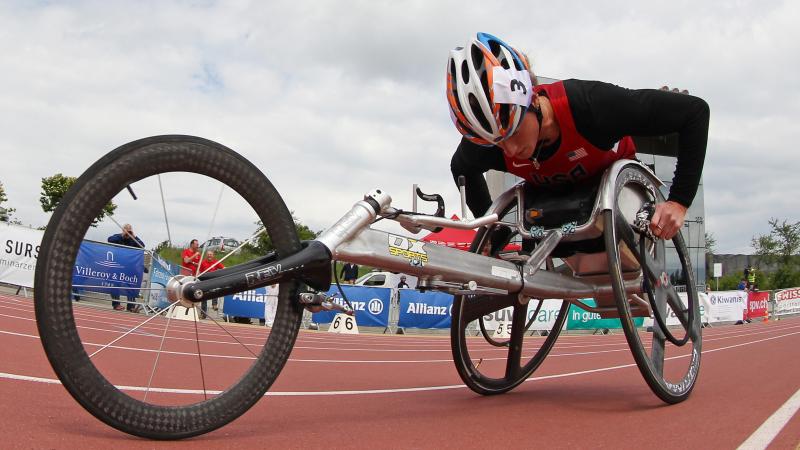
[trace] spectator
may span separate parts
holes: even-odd
[[[406,276],[404,275],[403,274],[400,278],[400,282],[398,283],[397,288],[409,288],[409,286],[406,282]]]
[[[754,267],[750,267],[747,272],[747,277],[748,289],[751,291],[757,290],[756,275],[756,268]]]
[[[131,224],[124,224],[120,233],[109,236],[107,240],[110,243],[131,247],[144,249],[145,245],[141,239],[134,234]],[[119,301],[120,297],[119,294],[113,293],[111,294],[112,302],[112,308],[115,310],[121,310],[126,309],[130,312],[138,312],[142,308],[136,302],[136,297],[133,297],[126,295],[128,302],[125,308],[122,307]]]
[[[354,284],[358,277],[358,273],[359,269],[358,265],[351,263],[346,263],[343,267],[341,271],[340,275],[343,279],[345,283]]]
[[[742,278],[739,283],[737,287],[738,290],[746,290],[747,288],[747,282],[745,278]]]
[[[224,265],[216,259],[214,251],[208,250],[206,253],[206,257],[200,263],[200,273],[211,272],[222,269],[224,269]],[[201,305],[202,315],[204,318],[207,314],[208,301],[203,301]],[[214,311],[218,311],[218,301],[215,297],[212,301],[212,308]]]
[[[198,273],[197,271],[201,256],[197,239],[192,239],[190,242],[190,246],[183,251],[181,255],[182,262],[181,275],[189,275],[194,276]]]

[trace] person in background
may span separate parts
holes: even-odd
[[[409,286],[406,282],[406,276],[404,275],[403,274],[400,278],[400,282],[398,283],[397,288],[409,288]]]
[[[206,256],[200,263],[200,274],[207,272],[212,272],[217,270],[224,269],[224,265],[216,259],[214,251],[209,250],[206,252]],[[208,300],[201,303],[201,308],[204,318],[207,314],[207,310]],[[218,299],[214,298],[212,301],[212,308],[214,311],[218,311]]]
[[[141,239],[135,235],[131,224],[124,224],[122,228],[122,232],[109,236],[107,240],[110,243],[131,247],[144,249],[145,245]],[[112,308],[115,310],[122,310],[126,309],[130,312],[138,312],[141,308],[136,302],[136,297],[126,296],[128,302],[125,308],[118,301],[120,297],[119,294],[111,294],[112,302]]]
[[[739,283],[737,287],[738,290],[746,290],[747,288],[747,283],[746,279],[742,278]]]
[[[750,291],[754,291],[758,289],[757,287],[756,276],[756,268],[751,266],[748,270],[747,273],[747,286]]]
[[[341,270],[340,277],[342,277],[345,283],[354,284],[358,277],[358,273],[359,269],[358,265],[351,263],[346,263]]]
[[[198,265],[200,262],[201,254],[199,250],[199,244],[196,238],[190,241],[190,246],[184,250],[181,255],[182,264],[181,271],[181,275],[188,275],[195,276],[198,272]]]

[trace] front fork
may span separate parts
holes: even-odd
[[[382,209],[390,205],[391,197],[380,190],[375,190],[365,196],[364,200],[357,202],[350,211],[313,241],[306,241],[299,252],[280,259],[275,251],[258,260],[205,274],[196,279],[192,277],[174,277],[167,285],[167,296],[172,302],[179,301],[185,304],[190,304],[291,280],[296,280],[305,284],[315,291],[327,291],[331,284],[331,264],[333,251],[340,245],[350,239],[372,223]],[[317,305],[325,301],[318,296],[301,294],[301,303]]]

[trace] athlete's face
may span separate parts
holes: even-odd
[[[497,144],[502,149],[506,156],[517,159],[528,159],[534,154],[539,138],[540,128],[539,123],[535,114],[531,112],[525,115],[519,127],[511,137]]]

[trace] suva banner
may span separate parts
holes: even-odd
[[[131,298],[137,297],[141,286],[143,271],[144,253],[142,249],[138,249],[90,241],[83,241],[78,252],[73,275],[73,286],[85,286],[75,288],[82,291],[92,291],[106,293],[112,295],[124,295]],[[111,290],[107,287],[116,287]]]
[[[40,244],[44,231],[0,223],[0,282],[27,287],[33,287],[34,275]]]
[[[355,314],[356,322],[359,327],[365,326],[384,327],[388,326],[388,321],[390,302],[392,295],[392,289],[388,288],[380,288],[357,286],[347,286],[343,285],[342,287],[348,299],[355,309]],[[313,323],[331,323],[338,311],[324,311],[323,312],[313,313]],[[334,285],[327,293],[328,296],[334,296],[333,301],[337,303],[344,304],[340,296],[338,288]]]
[[[775,312],[777,315],[790,314],[795,314],[800,313],[800,288],[792,288],[790,289],[781,290],[775,292],[775,302],[776,300]]]
[[[548,331],[552,329],[562,305],[562,300],[554,299],[545,300],[529,330],[543,330]],[[513,313],[512,308],[507,308],[494,312],[483,317],[484,327],[488,330],[493,330],[497,329],[498,325],[503,322],[511,323]],[[529,321],[535,312],[539,302],[535,300],[531,300],[528,304],[527,317]]]
[[[223,309],[223,313],[230,316],[241,317],[256,318],[263,319],[265,316],[265,303],[267,296],[267,287],[262,287],[252,290],[238,293],[224,297]]]
[[[150,278],[151,290],[149,296],[149,306],[153,308],[164,308],[170,305],[166,295],[165,288],[170,278],[175,275],[179,275],[180,269],[177,265],[173,265],[156,255],[152,259],[152,268],[150,272]]]
[[[427,292],[423,293],[412,289],[399,289],[399,312],[398,327],[407,328],[433,329],[436,328],[449,328],[451,325],[451,316],[453,301],[453,296],[447,293],[435,292]]]
[[[578,329],[616,329],[621,328],[621,323],[619,319],[615,318],[604,319],[597,313],[586,311],[572,304],[568,312],[567,325],[567,329],[575,330]],[[640,327],[643,325],[644,317],[637,317],[633,319],[635,326]],[[583,299],[582,301],[589,306],[596,306],[595,299]]]

